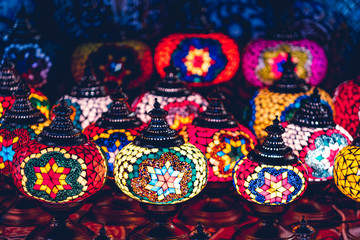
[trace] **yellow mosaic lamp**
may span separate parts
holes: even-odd
[[[335,159],[334,168],[334,181],[339,190],[345,195],[350,198],[357,202],[360,202],[360,178],[359,174],[360,170],[360,132],[358,128],[356,139],[355,138],[351,145],[345,147],[339,151]],[[342,238],[351,240],[360,239],[360,227],[357,225],[353,225],[355,226],[346,229],[345,233],[347,236]]]
[[[287,62],[283,63],[283,73],[280,80],[276,81],[272,86],[258,90],[253,97],[250,103],[252,110],[252,116],[249,125],[254,131],[257,137],[261,141],[266,136],[265,127],[271,124],[270,119],[274,119],[277,114],[282,122],[290,120],[293,116],[296,109],[300,108],[302,100],[309,98],[314,89],[314,88],[304,82],[304,80],[300,79],[295,72],[295,68],[296,64],[291,61],[291,55],[288,53]],[[334,112],[334,108],[332,99],[326,91],[319,89],[319,93],[321,98],[321,102]]]
[[[124,147],[117,155],[114,165],[114,172],[115,180],[118,186],[126,195],[140,202],[152,220],[148,223],[135,229],[129,234],[128,239],[150,239],[158,237],[162,237],[162,239],[182,239],[188,237],[189,230],[176,225],[168,219],[175,215],[181,203],[189,200],[199,194],[205,186],[207,182],[207,165],[206,158],[200,150],[190,143],[185,143],[183,138],[178,135],[176,131],[171,129],[165,119],[167,112],[160,108],[160,103],[155,99],[154,109],[149,112],[151,119],[149,126],[138,135],[133,142]]]

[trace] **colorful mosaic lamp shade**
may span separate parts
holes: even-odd
[[[94,142],[105,152],[108,162],[108,178],[113,178],[113,174],[115,158],[119,151],[128,144],[132,142],[141,130],[146,126],[136,117],[135,113],[130,110],[130,105],[127,103],[128,97],[121,89],[112,95],[111,94],[112,104],[108,112],[103,113],[101,117],[94,123],[85,128],[83,132],[89,139]]]
[[[228,182],[232,181],[232,174],[235,163],[247,155],[254,147],[258,143],[253,133],[237,121],[232,114],[227,112],[222,101],[226,98],[218,91],[213,91],[208,96],[209,105],[205,112],[201,113],[192,123],[186,126],[179,133],[184,137],[185,141],[191,143],[201,150],[206,157],[208,162],[208,182]]]
[[[100,118],[103,113],[108,111],[112,101],[111,100],[110,96],[108,96],[105,87],[97,79],[94,74],[90,62],[87,67],[83,77],[71,91],[70,95],[65,95],[64,99],[72,110],[71,120],[77,128],[83,129]],[[60,102],[57,102],[54,107],[58,106]]]
[[[12,177],[17,188],[24,194],[29,197],[39,201],[42,209],[51,214],[54,218],[46,227],[42,226],[35,229],[28,237],[28,239],[48,239],[53,235],[52,239],[78,239],[77,236],[83,236],[83,239],[91,239],[93,233],[84,226],[75,224],[68,220],[68,216],[82,205],[83,200],[91,196],[100,190],[104,184],[107,176],[108,165],[104,154],[99,146],[88,140],[86,136],[82,134],[80,129],[75,127],[70,118],[72,111],[63,98],[58,105],[53,111],[55,117],[49,126],[44,128],[42,132],[38,135],[36,139],[29,142],[15,153],[12,171]]]
[[[182,137],[174,130],[170,128],[166,120],[167,112],[160,107],[160,103],[155,98],[154,109],[149,112],[151,120],[147,128],[138,135],[133,142],[124,147],[116,156],[114,173],[115,177],[115,181],[120,189],[128,196],[142,203],[142,205],[153,220],[146,224],[135,229],[128,237],[128,239],[147,239],[156,238],[157,234],[161,231],[161,236],[165,239],[185,239],[189,230],[180,227],[170,221],[169,218],[175,215],[180,203],[187,201],[199,194],[205,186],[207,182],[207,171],[206,158],[200,150],[190,143],[185,143]]]
[[[333,179],[333,167],[336,154],[344,147],[345,147],[351,143],[353,139],[347,131],[340,126],[335,124],[333,120],[332,114],[325,105],[321,103],[319,93],[316,87],[309,99],[304,100],[292,119],[289,123],[284,123],[285,131],[283,137],[285,144],[293,149],[295,154],[299,156],[300,160],[306,164],[309,172],[309,182],[327,181]]]
[[[27,15],[26,10],[22,7],[18,15],[14,25],[7,35],[4,36],[3,40],[5,44],[2,59],[9,58],[15,65],[15,67],[22,79],[30,86],[35,88],[39,88],[46,84],[48,80],[48,74],[53,64],[49,55],[41,46],[39,42],[40,36],[36,34],[35,29],[32,27]]]
[[[0,117],[3,116],[6,111],[11,108],[15,100],[13,93],[17,90],[19,82],[20,82],[20,78],[17,72],[14,68],[14,64],[10,63],[10,59],[6,58],[1,65],[0,70]],[[43,114],[49,119],[49,114],[50,104],[48,98],[40,91],[30,87],[30,94],[29,98],[31,103]]]
[[[44,127],[48,126],[50,122],[43,114],[32,105],[29,99],[30,93],[30,89],[23,83],[21,81],[15,93],[15,100],[13,105],[0,120],[0,173],[10,177],[12,167],[13,157],[18,148],[24,147],[31,140],[35,139],[37,135],[42,131]]]
[[[128,90],[140,87],[144,87],[145,83],[151,78],[153,71],[153,62],[151,48],[144,43],[137,40],[124,40],[126,41],[111,43],[85,43],[78,46],[73,53],[71,63],[71,72],[76,81],[80,81],[84,73],[87,61],[92,63],[96,77],[105,83],[115,83]]]
[[[188,85],[194,87],[202,87],[220,84],[231,80],[235,75],[239,67],[240,61],[240,56],[238,47],[235,40],[222,33],[199,33],[203,27],[200,25],[200,31],[194,31],[197,33],[174,33],[162,39],[158,44],[155,50],[154,58],[155,68],[161,77],[165,77],[166,73],[165,68],[172,65],[180,69],[179,78]]]
[[[354,137],[356,136],[357,127],[358,127],[360,123],[359,119],[360,119],[359,115],[360,111],[360,75],[356,79],[347,81],[342,83],[335,89],[333,98],[334,102],[335,112],[335,116],[334,120],[336,124],[338,124],[344,128]]]
[[[295,239],[292,232],[286,230],[276,223],[276,217],[283,214],[286,210],[285,206],[300,197],[304,192],[308,184],[308,175],[306,167],[292,151],[290,147],[285,146],[281,135],[286,131],[281,125],[277,117],[271,125],[265,129],[268,134],[263,143],[256,146],[254,150],[250,151],[248,155],[239,161],[235,166],[233,178],[235,188],[239,194],[252,204],[249,205],[255,213],[259,215],[260,219],[268,219],[269,224],[264,224],[260,221],[253,225],[250,224],[243,227],[233,236],[233,239],[250,239],[248,238],[240,238],[248,235],[253,234],[261,239]]]
[[[146,114],[151,110],[156,98],[157,98],[162,108],[168,112],[166,118],[171,128],[178,130],[184,125],[191,123],[195,117],[197,117],[199,113],[203,112],[208,104],[205,98],[204,98],[198,93],[189,91],[185,85],[178,79],[177,74],[178,71],[175,67],[171,66],[166,68],[167,75],[159,82],[155,86],[153,90],[145,93],[135,99],[132,105],[132,108],[142,122],[148,123],[151,118]]]
[[[290,34],[284,38],[273,40],[260,39],[250,42],[245,49],[242,56],[242,71],[247,82],[254,86],[259,87],[271,86],[276,81],[280,79],[284,70],[282,65],[286,60],[289,54],[291,54],[291,61],[297,64],[295,70],[298,77],[305,80],[305,82],[312,86],[318,85],[325,77],[327,70],[327,57],[322,47],[312,40],[304,39],[297,39]]]
[[[301,102],[303,100],[309,98],[315,87],[311,87],[296,75],[295,70],[296,65],[291,60],[291,55],[289,54],[286,62],[282,64],[283,72],[281,78],[270,87],[261,89],[257,91],[250,102],[252,110],[252,116],[249,125],[254,131],[258,139],[262,139],[266,136],[265,127],[271,123],[269,119],[273,119],[277,114],[282,122],[290,120],[293,116],[296,109],[300,108]],[[319,93],[321,98],[321,102],[328,106],[334,114],[334,108],[332,100],[330,96],[326,91],[319,89]]]

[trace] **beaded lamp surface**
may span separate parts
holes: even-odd
[[[109,173],[108,177],[113,178],[114,163],[117,153],[125,146],[134,140],[134,139],[138,134],[145,127],[139,119],[135,115],[135,113],[131,112],[129,105],[127,102],[128,96],[120,90],[111,96],[112,104],[108,112],[102,114],[102,116],[94,123],[85,128],[83,132],[89,139],[97,144],[105,153],[108,161]]]
[[[265,127],[270,124],[270,119],[275,118],[276,114],[280,117],[280,121],[287,121],[291,119],[296,109],[300,108],[301,101],[308,98],[313,91],[314,87],[310,87],[294,73],[295,65],[291,60],[291,55],[289,54],[286,62],[282,64],[283,72],[281,79],[275,82],[271,87],[258,90],[255,94],[250,102],[252,109],[252,116],[249,125],[254,131],[258,139],[262,139],[266,136]],[[325,91],[319,88],[319,92],[321,97],[321,102],[327,105],[333,111],[334,107],[330,95]]]
[[[166,118],[171,128],[176,130],[181,129],[183,125],[191,123],[195,117],[197,117],[199,113],[203,112],[208,104],[206,100],[199,94],[188,90],[183,83],[181,83],[176,75],[177,71],[174,67],[167,67],[166,70],[167,74],[165,78],[156,85],[152,91],[147,92],[135,99],[132,105],[132,109],[143,122],[148,123],[151,118],[146,114],[151,110],[156,98],[157,98],[162,108],[168,112],[168,114]]]
[[[66,100],[61,100],[59,105],[53,111],[55,117],[49,127],[45,127],[43,131],[38,135],[36,139],[29,142],[15,153],[12,171],[12,176],[15,184],[18,189],[27,196],[43,202],[55,204],[77,202],[82,200],[96,193],[103,185],[107,176],[107,164],[105,156],[99,146],[92,142],[88,141],[86,136],[82,134],[80,129],[76,128],[69,118],[73,111],[67,105]]]
[[[160,108],[160,103],[155,99],[154,109],[149,112],[151,119],[149,126],[136,137],[134,141],[123,148],[116,157],[114,173],[116,182],[119,188],[128,196],[141,202],[159,205],[165,205],[174,204],[186,201],[196,196],[205,187],[207,180],[207,169],[205,156],[193,145],[189,143],[184,143],[183,138],[178,135],[175,130],[170,129],[165,119],[167,112]]]
[[[245,157],[236,164],[233,176],[234,184],[237,192],[247,200],[254,203],[264,205],[283,205],[292,202],[303,194],[308,184],[308,174],[305,166],[292,151],[291,147],[286,147],[281,136],[285,132],[284,128],[279,125],[280,121],[276,118],[271,125],[265,129],[268,134],[263,143],[258,145]]]
[[[280,79],[284,70],[282,65],[286,60],[289,54],[292,54],[292,59],[291,60],[297,64],[295,71],[298,77],[304,79],[306,83],[313,86],[318,85],[325,77],[327,70],[327,58],[323,49],[316,42],[306,39],[298,40],[272,40],[258,39],[248,44],[242,56],[242,70],[246,80],[252,85],[258,87],[270,86],[276,81]]]
[[[0,71],[0,83],[1,81],[0,90],[0,117],[9,109],[10,109],[15,100],[13,93],[17,90],[20,79],[18,75],[16,70],[14,69],[14,65],[6,58],[1,66]],[[49,119],[49,114],[50,104],[48,98],[42,93],[34,88],[30,88],[31,93],[29,97],[31,103],[43,114]]]
[[[184,137],[185,141],[195,145],[198,148],[205,154],[208,162],[209,182],[227,182],[232,181],[232,172],[236,162],[248,154],[249,151],[252,150],[257,142],[255,136],[248,129],[237,122],[231,114],[226,111],[223,103],[224,97],[221,93],[214,91],[208,95],[209,105],[206,111],[200,114],[198,118],[195,119],[193,123],[186,126],[179,133]]]
[[[83,77],[81,81],[75,86],[73,88],[70,95],[65,95],[64,99],[72,110],[71,119],[76,127],[83,129],[101,117],[102,113],[107,112],[112,102],[110,96],[107,97],[105,87],[98,81],[94,75],[90,65],[88,65],[86,69]],[[54,107],[56,107],[59,103],[58,101]]]
[[[333,178],[333,167],[336,154],[344,147],[351,143],[352,138],[345,129],[334,123],[331,113],[328,111],[327,107],[320,102],[320,97],[316,88],[311,95],[309,99],[303,101],[300,108],[296,112],[290,123],[284,123],[285,131],[283,137],[285,144],[293,149],[295,154],[307,165],[309,173],[309,181],[326,181]]]
[[[42,131],[44,127],[49,125],[50,121],[38,110],[33,107],[29,100],[30,92],[29,88],[23,83],[21,81],[15,93],[15,100],[12,106],[0,120],[0,173],[9,176],[11,172],[13,157],[17,148],[26,146],[27,142],[33,139]]]
[[[335,116],[334,120],[336,124],[338,124],[347,130],[354,138],[356,135],[357,126],[359,126],[360,120],[359,122],[360,102],[360,75],[354,80],[350,80],[342,83],[335,89],[333,98],[335,111]]]

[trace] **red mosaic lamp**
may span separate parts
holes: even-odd
[[[174,130],[170,128],[165,118],[167,112],[160,107],[160,103],[155,99],[154,109],[149,112],[151,120],[147,128],[138,135],[133,142],[123,148],[116,157],[114,172],[116,184],[125,194],[141,203],[151,221],[134,229],[127,237],[129,239],[188,239],[190,230],[175,223],[170,219],[175,216],[182,204],[198,195],[205,186],[207,182],[207,167],[205,157],[198,148],[189,143],[185,143],[182,137]]]
[[[70,118],[72,111],[66,102],[63,98],[58,106],[53,109],[55,117],[49,127],[44,128],[35,140],[31,140],[28,144],[20,149],[15,153],[12,174],[13,179],[16,186],[22,193],[29,197],[39,201],[39,204],[42,209],[53,216],[53,220],[48,225],[36,227],[28,236],[27,239],[92,239],[94,234],[89,229],[82,225],[74,223],[68,219],[69,215],[79,209],[82,205],[85,199],[91,196],[100,190],[106,181],[108,167],[106,159],[100,147],[88,140],[81,130],[75,127]]]
[[[10,109],[15,100],[13,94],[17,89],[20,79],[18,74],[14,67],[14,64],[6,57],[0,67],[0,83],[1,81],[0,89],[0,117],[4,115],[7,110]],[[31,102],[37,109],[49,119],[49,114],[50,104],[48,98],[42,93],[40,91],[30,87],[30,94],[29,98]]]
[[[301,196],[307,188],[308,180],[308,175],[306,167],[292,151],[290,147],[286,147],[281,136],[286,130],[280,125],[280,121],[276,118],[271,125],[265,129],[268,134],[263,143],[256,146],[254,150],[250,151],[248,155],[239,161],[235,166],[233,178],[234,184],[238,193],[249,202],[249,206],[252,211],[259,219],[256,223],[247,224],[242,227],[233,235],[232,239],[295,239],[295,234],[279,225],[277,219],[285,213],[288,208],[288,204],[292,202]]]
[[[88,217],[94,221],[104,224],[133,225],[137,225],[143,223],[146,219],[143,211],[140,207],[138,202],[128,197],[119,190],[114,181],[114,174],[113,174],[115,158],[119,151],[128,144],[132,142],[139,133],[145,126],[130,109],[128,102],[128,97],[120,88],[117,92],[111,95],[112,104],[108,112],[102,114],[102,116],[94,123],[85,128],[83,132],[88,138],[99,146],[104,152],[108,161],[108,176],[107,183],[111,191],[102,191],[104,196],[100,199],[92,209]]]
[[[359,118],[360,106],[360,75],[356,79],[347,81],[342,83],[335,89],[334,93],[334,97],[335,117],[334,119],[335,123],[343,127],[354,137],[356,136],[357,126],[359,126],[360,120],[359,122],[360,116]]]
[[[265,127],[269,125],[270,119],[274,119],[277,114],[282,122],[290,120],[293,116],[296,109],[300,108],[302,100],[309,98],[315,87],[312,87],[299,78],[295,72],[296,64],[292,62],[292,55],[288,54],[286,62],[282,64],[283,72],[280,79],[273,84],[272,86],[258,90],[254,95],[250,102],[252,110],[251,120],[249,124],[254,131],[258,139],[262,140],[266,136]],[[322,89],[318,89],[321,97],[321,102],[325,104],[334,112],[334,108],[332,99],[328,93]]]
[[[305,80],[305,82],[312,86],[319,85],[326,75],[328,62],[325,52],[322,47],[312,40],[299,38],[297,33],[290,32],[283,28],[283,32],[274,34],[275,35],[273,39],[258,39],[249,43],[244,50],[242,56],[242,71],[247,82],[256,87],[264,87],[273,85],[276,81],[280,79],[284,71],[282,64],[287,61],[287,58],[290,53],[291,57],[291,61],[297,64],[295,70],[298,77]]]
[[[11,190],[16,192],[15,198],[11,199],[12,204],[6,201],[13,193],[9,193],[10,189],[1,192],[1,197],[5,197],[4,201],[1,201],[2,205],[7,210],[1,214],[0,223],[10,226],[19,226],[36,225],[48,222],[50,220],[50,216],[37,207],[36,201],[26,198],[23,194],[19,194],[14,185],[11,177],[11,173],[13,162],[13,157],[17,149],[26,146],[30,140],[35,139],[37,134],[41,132],[44,127],[49,125],[50,121],[37,109],[33,107],[29,99],[30,90],[21,80],[14,94],[15,100],[12,106],[0,120],[0,173],[6,176],[6,182],[11,186]],[[10,208],[6,208],[6,206],[11,206]]]
[[[225,97],[217,90],[215,90],[208,95],[209,105],[205,112],[201,113],[192,123],[184,127],[180,132],[186,142],[193,144],[203,152],[207,159],[208,170],[209,174],[208,179],[208,184],[204,191],[204,195],[196,200],[190,205],[184,208],[180,213],[179,218],[189,224],[195,225],[200,220],[206,227],[227,226],[232,225],[240,220],[243,215],[242,211],[237,204],[229,194],[231,193],[233,168],[237,162],[248,154],[254,147],[257,143],[255,136],[245,127],[240,124],[231,114],[227,112],[223,104]]]
[[[224,83],[232,79],[235,75],[239,67],[240,59],[240,55],[238,47],[235,40],[222,33],[216,33],[211,30],[204,13],[205,9],[201,7],[198,1],[191,1],[192,14],[189,28],[186,33],[174,33],[162,39],[158,44],[155,50],[154,57],[155,68],[161,77],[165,77],[166,73],[165,68],[172,65],[180,69],[179,77],[181,81],[192,87],[199,87],[210,86]]]
[[[69,95],[65,95],[64,99],[72,110],[71,119],[76,127],[82,129],[86,128],[89,125],[94,122],[101,117],[102,113],[107,112],[111,104],[111,99],[108,95],[105,87],[95,76],[92,69],[91,63],[88,63],[87,67],[81,81],[76,84],[72,89]],[[53,108],[59,105],[59,102],[56,102]]]
[[[167,74],[161,81],[157,83],[152,91],[143,94],[133,101],[132,108],[142,122],[148,123],[151,118],[146,114],[151,110],[156,98],[157,98],[162,108],[168,112],[168,114],[166,118],[171,128],[177,130],[181,129],[183,125],[191,123],[195,117],[206,109],[207,101],[199,94],[195,92],[191,92],[179,79],[177,76],[178,71],[175,67],[171,66],[165,69]]]

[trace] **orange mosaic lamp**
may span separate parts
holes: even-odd
[[[152,91],[143,94],[134,100],[132,106],[132,110],[136,113],[140,120],[146,123],[150,122],[150,118],[147,114],[152,108],[156,98],[159,102],[161,107],[168,112],[166,118],[171,128],[177,130],[181,129],[185,125],[191,123],[195,117],[197,117],[199,113],[203,112],[208,104],[205,98],[204,98],[199,94],[195,92],[191,92],[179,79],[177,75],[178,70],[171,66],[166,68],[167,75],[161,81],[157,83]]]
[[[252,210],[260,219],[257,223],[248,224],[239,229],[232,238],[235,239],[250,239],[250,236],[255,236],[260,239],[295,239],[293,233],[278,225],[276,218],[284,214],[287,209],[286,205],[292,202],[301,196],[307,188],[308,182],[308,174],[305,166],[293,152],[291,148],[286,146],[281,136],[286,130],[280,125],[280,121],[276,118],[271,125],[265,129],[268,134],[263,143],[258,145],[245,157],[236,164],[233,177],[234,185],[238,193],[249,202]]]
[[[13,93],[17,90],[19,82],[20,82],[20,78],[15,68],[14,64],[10,62],[8,58],[5,59],[1,65],[0,70],[0,117],[4,115],[7,110],[10,109],[15,100]],[[32,105],[36,107],[43,114],[49,119],[49,114],[50,104],[48,98],[40,91],[30,87],[30,94],[29,98]]]
[[[29,142],[15,153],[12,171],[12,177],[17,188],[24,194],[29,197],[39,201],[42,209],[54,216],[54,219],[45,227],[38,227],[27,237],[30,239],[47,239],[54,235],[63,239],[81,236],[91,238],[93,233],[84,226],[75,224],[68,220],[68,216],[82,205],[83,200],[91,196],[100,190],[104,184],[107,176],[107,162],[103,152],[96,144],[88,140],[86,136],[79,129],[74,126],[70,118],[72,111],[63,98],[58,106],[53,109],[55,117],[49,126],[44,128],[42,132],[38,135],[36,139]]]
[[[190,143],[185,143],[182,137],[178,135],[176,131],[170,128],[165,118],[168,113],[160,107],[160,103],[155,99],[154,109],[149,112],[151,119],[149,126],[138,135],[133,142],[124,147],[116,156],[114,173],[116,182],[118,186],[125,194],[134,199],[141,202],[146,211],[153,220],[146,224],[135,229],[128,237],[130,239],[143,239],[156,238],[160,231],[164,239],[182,239],[187,236],[188,230],[180,227],[170,221],[169,218],[175,215],[181,203],[190,200],[200,193],[207,183],[207,166],[205,157],[200,150]]]
[[[358,128],[357,135],[352,144],[340,150],[335,159],[334,168],[334,181],[338,189],[346,196],[357,202],[360,202],[359,191],[360,193],[359,176],[360,156],[359,152],[360,148],[360,132]],[[345,230],[348,239],[360,239],[359,229],[356,225]]]
[[[265,127],[271,124],[269,119],[273,119],[278,115],[281,122],[290,120],[293,116],[296,109],[300,108],[302,100],[309,98],[315,87],[311,87],[296,75],[295,70],[295,65],[291,60],[291,55],[289,54],[287,58],[287,62],[283,63],[282,66],[284,70],[280,80],[276,81],[272,86],[258,90],[255,94],[250,102],[252,110],[252,116],[249,125],[254,131],[258,139],[262,140],[266,136]],[[319,93],[323,104],[327,105],[331,112],[334,113],[334,108],[332,99],[326,91],[319,89]]]

